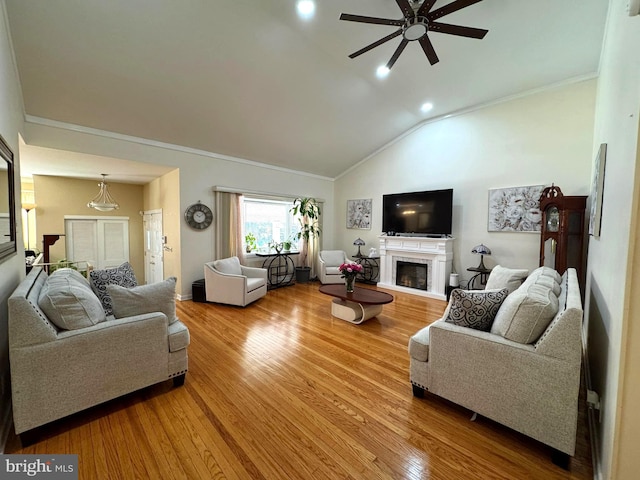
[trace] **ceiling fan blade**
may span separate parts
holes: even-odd
[[[390,70],[393,66],[399,57],[402,52],[408,44],[408,40],[407,40],[403,38],[393,55],[389,61],[386,65],[386,67]]]
[[[439,62],[439,59],[431,42],[428,37],[428,35],[424,35],[419,41],[419,42],[423,49],[431,65],[433,65]]]
[[[364,53],[365,53],[374,48],[381,45],[386,42],[402,34],[402,29],[398,29],[398,30],[387,36],[382,38],[379,40],[349,55],[352,59]]]
[[[428,14],[427,17],[430,20],[435,20],[444,16],[452,13],[472,5],[478,3],[483,0],[456,0]]]
[[[348,14],[343,13],[340,17],[340,20],[372,24],[388,25],[397,26],[401,26],[404,24],[404,20],[385,19],[381,18],[364,16]]]
[[[470,27],[454,25],[436,22],[430,22],[429,25],[429,31],[448,34],[466,37],[470,38],[481,39],[488,33],[488,30]]]
[[[427,16],[427,15],[433,6],[436,2],[436,0],[424,0],[423,4],[422,4],[417,13],[418,16]]]
[[[402,11],[406,19],[407,18],[411,18],[415,16],[415,13],[408,0],[396,0],[396,2]]]

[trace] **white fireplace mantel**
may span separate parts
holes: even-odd
[[[452,269],[453,249],[453,238],[408,237],[400,236],[391,236],[381,235],[379,239],[380,249],[380,280],[377,285],[385,288],[438,299],[446,300],[446,285]],[[398,260],[407,262],[407,259],[420,263],[428,262],[431,266],[428,270],[429,286],[427,290],[417,289],[396,285],[395,270],[395,265]]]

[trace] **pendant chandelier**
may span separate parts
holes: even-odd
[[[108,186],[105,180],[107,174],[101,174],[103,178],[99,184],[100,190],[96,197],[94,197],[92,201],[87,204],[88,208],[93,208],[99,211],[111,211],[119,208],[119,205],[111,195],[108,190]]]

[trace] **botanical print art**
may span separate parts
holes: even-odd
[[[543,185],[505,188],[489,190],[488,223],[488,230],[499,232],[540,232],[542,216],[539,206],[540,196],[544,187]]]
[[[347,228],[352,229],[371,229],[371,221],[372,199],[361,199],[357,200],[347,200]]]

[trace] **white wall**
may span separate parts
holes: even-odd
[[[27,122],[25,126],[25,142],[32,145],[170,166],[180,168],[180,208],[182,212],[191,204],[199,200],[212,208],[214,203],[213,186],[235,187],[242,191],[254,191],[320,198],[327,201],[323,215],[325,245],[331,245],[334,236],[333,201],[333,181],[325,177],[297,173],[289,170],[271,168],[251,162],[229,160],[211,155],[164,146],[91,133],[68,130]],[[214,226],[202,231],[194,231],[181,221],[181,262],[182,290],[179,295],[191,295],[191,282],[204,277],[203,264],[214,259]]]
[[[630,229],[630,225],[638,225],[638,177],[636,171],[638,163],[638,134],[640,111],[640,56],[637,49],[640,44],[640,16],[629,17],[626,12],[626,0],[611,0],[597,95],[596,122],[594,140],[594,151],[601,142],[608,145],[602,218],[602,235],[591,239],[589,247],[586,309],[589,361],[593,386],[601,395],[602,417],[597,439],[600,456],[598,478],[637,478],[640,465],[638,446],[640,439],[640,417],[637,412],[640,401],[638,366],[633,360],[640,346],[640,336],[636,325],[639,319],[630,317],[629,310],[637,312],[640,300],[624,282],[638,276],[640,259],[630,257],[630,249],[637,241],[637,232]]]
[[[590,186],[596,80],[587,80],[514,99],[456,116],[429,123],[384,149],[336,181],[337,246],[355,254],[354,239],[360,236],[367,244],[364,251],[377,246],[377,238],[382,232],[382,194],[448,188],[454,188],[454,267],[467,281],[471,274],[465,268],[478,266],[479,258],[469,252],[476,244],[483,243],[492,250],[492,257],[485,257],[485,265],[533,268],[538,267],[540,235],[535,233],[491,233],[487,232],[488,189],[532,185],[559,185],[565,195],[588,195]],[[372,230],[346,230],[346,204],[348,199],[373,198]]]
[[[0,111],[0,133],[11,148],[14,154],[15,178],[19,178],[18,135],[22,128],[24,115],[24,111],[20,89],[9,36],[5,4],[4,0],[0,0],[0,99],[2,99]],[[7,300],[25,274],[24,252],[22,242],[18,241],[19,252],[13,256],[0,263],[0,452],[4,451],[4,446],[11,422],[10,417],[10,394],[7,331]],[[22,232],[20,209],[17,205],[17,231]],[[20,199],[20,181],[15,182],[17,204]]]

